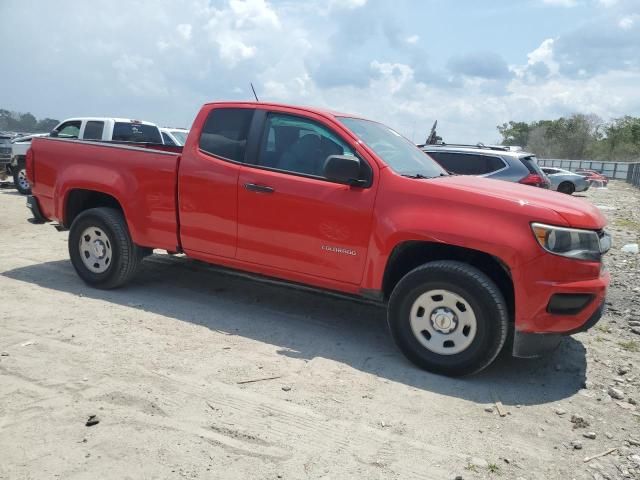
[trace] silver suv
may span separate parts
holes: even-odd
[[[525,184],[547,189],[551,186],[549,179],[541,169],[534,154],[512,149],[510,147],[477,145],[461,145],[443,144],[424,145],[420,146],[422,150],[435,160],[445,169],[451,173],[465,175],[473,175]]]

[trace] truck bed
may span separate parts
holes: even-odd
[[[32,188],[39,201],[41,213],[47,218],[68,227],[73,209],[78,208],[85,198],[83,190],[98,190],[112,196],[122,208],[134,242],[139,245],[174,250],[179,246],[176,201],[177,171],[180,156],[178,148],[161,145],[138,145],[53,138],[34,138],[32,144],[34,184]]]

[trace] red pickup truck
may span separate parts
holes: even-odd
[[[421,368],[448,375],[475,373],[491,363],[505,344],[509,328],[514,330],[513,355],[534,357],[557,346],[561,336],[584,330],[595,324],[602,314],[609,275],[603,268],[602,256],[611,246],[602,214],[583,200],[523,185],[474,177],[449,175],[432,159],[395,131],[375,121],[319,109],[253,102],[207,103],[199,112],[182,151],[54,138],[35,138],[26,160],[27,174],[34,191],[28,202],[36,221],[56,220],[60,229],[70,229],[68,245],[72,264],[85,283],[100,288],[116,288],[132,279],[144,256],[159,248],[237,270],[382,302],[387,306],[390,331],[402,352]]]

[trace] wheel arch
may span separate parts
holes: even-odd
[[[68,191],[65,197],[62,224],[65,228],[69,228],[77,216],[84,211],[92,208],[105,207],[117,209],[126,216],[121,203],[115,196],[98,190],[76,188]]]
[[[470,264],[484,273],[496,284],[504,296],[508,306],[510,322],[514,320],[515,310],[515,300],[514,287],[510,269],[506,263],[496,256],[477,250],[459,246],[426,241],[405,241],[395,246],[388,258],[383,276],[382,287],[383,299],[388,300],[397,283],[409,272],[415,268],[428,262],[439,260],[453,260]]]

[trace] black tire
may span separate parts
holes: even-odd
[[[104,289],[111,289],[119,287],[130,281],[135,275],[147,249],[141,248],[133,243],[123,214],[118,210],[111,208],[93,208],[83,212],[76,217],[71,226],[68,241],[68,247],[71,261],[76,271],[83,281],[94,287]],[[81,241],[83,233],[94,226],[106,234],[110,252],[109,262],[105,271],[97,273],[90,270],[82,258]]]
[[[572,182],[566,181],[561,183],[560,183],[558,187],[558,192],[563,193],[568,195],[572,195],[575,191],[575,186]]]
[[[507,337],[508,327],[508,308],[502,293],[492,280],[481,271],[467,264],[455,261],[433,261],[416,268],[403,277],[392,292],[388,308],[388,323],[393,339],[406,357],[416,365],[431,372],[450,376],[460,376],[476,373],[490,365],[502,349]],[[439,354],[424,346],[414,333],[411,326],[411,310],[414,303],[422,294],[433,290],[445,290],[464,299],[470,306],[475,316],[476,327],[474,339],[463,351],[453,354]]]
[[[24,165],[19,165],[14,168],[12,173],[13,177],[14,185],[18,192],[24,195],[31,195],[31,188],[26,178],[26,170]]]

